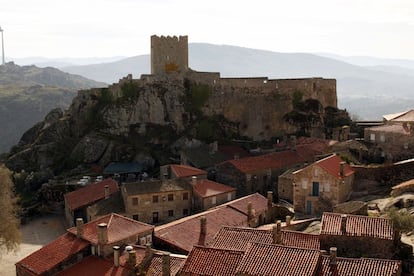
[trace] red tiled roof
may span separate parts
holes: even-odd
[[[104,190],[106,185],[108,185],[110,194],[112,194],[118,191],[118,186],[117,182],[112,179],[106,179],[100,182],[91,184],[72,192],[67,193],[64,195],[66,204],[68,205],[71,210],[75,210],[82,207],[89,205],[105,197]]]
[[[70,233],[66,233],[53,241],[16,263],[16,266],[20,266],[31,273],[34,273],[35,275],[39,275],[48,271],[52,269],[72,256],[83,250],[89,246],[88,242],[78,238],[74,235]]]
[[[404,129],[403,125],[397,124],[388,124],[384,125],[373,127],[368,128],[367,130],[372,131],[386,132],[393,133],[397,133],[403,135],[410,135],[410,131],[405,129]]]
[[[313,161],[315,156],[322,153],[328,146],[330,142],[323,140],[317,140],[312,143],[300,145],[296,146],[296,150],[291,150],[276,152],[258,156],[237,159],[226,161],[220,164],[226,163],[230,163],[239,170],[244,173],[248,173],[268,169],[280,169],[289,167],[298,164],[306,162]]]
[[[395,114],[398,115],[393,118],[389,120],[391,121],[396,122],[413,122],[414,120],[414,110],[409,110],[400,114]],[[387,116],[386,114],[384,117]]]
[[[339,179],[343,178],[340,175],[340,165],[343,160],[338,156],[334,154],[332,155],[327,157],[316,162],[314,163],[319,166],[332,175],[338,178]],[[344,176],[346,177],[351,175],[355,173],[354,169],[349,165],[345,162],[344,169]]]
[[[162,275],[162,271],[163,263],[162,258],[163,258],[161,254],[155,254],[152,258],[146,273],[147,276],[157,276]],[[186,257],[181,257],[174,255],[170,254],[170,275],[173,276],[177,275],[177,274],[180,269],[184,264],[186,260]]]
[[[245,251],[249,242],[272,244],[273,240],[272,230],[261,230],[253,228],[241,227],[222,227],[214,238],[208,245],[208,246],[216,248]],[[281,235],[281,245],[288,246],[311,249],[320,249],[319,239],[319,235],[308,234],[300,232],[294,231],[282,230]]]
[[[169,166],[171,167],[171,169],[177,178],[193,176],[207,174],[207,172],[203,170],[193,167],[187,165],[183,165],[173,164]]]
[[[272,232],[268,230],[260,230],[252,228],[244,227],[237,227],[223,226],[220,230],[215,236],[213,240],[208,243],[208,246],[220,249],[227,249],[234,250],[245,251],[247,246],[249,242],[266,243],[273,244]]]
[[[336,275],[347,276],[361,275],[368,276],[393,276],[400,275],[401,269],[401,261],[394,260],[378,259],[370,259],[366,258],[356,259],[345,258],[337,257],[336,261],[336,265],[330,265],[330,256],[322,256],[322,265],[320,271],[320,276],[338,276]]]
[[[246,251],[237,269],[237,273],[244,275],[286,275],[293,276],[314,275],[318,268],[320,255],[319,250],[303,249],[302,248],[288,247],[271,244],[249,243]]]
[[[201,275],[228,276],[236,275],[236,269],[242,259],[243,253],[242,251],[228,250],[204,247],[195,246],[191,251],[186,260],[180,272],[186,275],[194,275],[192,276]]]
[[[106,223],[108,228],[108,244],[111,244],[139,234],[150,230],[154,228],[154,226],[148,224],[133,220],[129,218],[113,213],[90,222],[83,225],[83,233],[82,238],[88,241],[93,244],[97,244],[98,240],[97,225],[101,223]],[[67,230],[76,235],[77,231],[75,226]]]
[[[391,220],[386,218],[372,217],[346,214],[346,232],[344,233],[341,232],[341,218],[342,214],[333,213],[329,213],[325,212],[322,217],[320,235],[343,235],[350,236],[371,237],[390,240],[394,240],[394,229]]]
[[[87,275],[94,276],[92,275],[107,276],[124,276],[131,275],[132,271],[126,267],[122,266],[114,267],[113,261],[95,256],[92,255],[84,259],[80,262],[59,273],[56,275],[63,276],[72,276]]]
[[[197,193],[200,197],[204,198],[205,197],[209,197],[226,193],[231,192],[236,190],[237,189],[220,183],[205,179],[198,179],[196,185],[193,185],[193,189],[195,193]]]
[[[252,202],[252,207],[257,215],[267,210],[267,199],[258,193],[246,196],[215,207],[207,211],[190,216],[159,226],[155,227],[154,234],[155,237],[161,240],[185,251],[189,252],[193,246],[199,244],[200,232],[200,220],[201,216],[205,216],[207,220],[207,234],[205,238],[206,242],[210,241],[221,228],[223,226],[247,226],[247,206],[248,202]]]

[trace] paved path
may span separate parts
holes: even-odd
[[[0,275],[3,276],[16,275],[15,270],[15,263],[17,262],[56,238],[65,232],[66,228],[64,224],[64,216],[49,215],[47,216],[39,217],[20,227],[20,230],[22,234],[22,242],[16,252],[11,252],[0,256]]]

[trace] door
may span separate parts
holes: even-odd
[[[312,214],[312,202],[310,201],[306,201],[306,214]]]
[[[155,224],[159,222],[159,217],[158,212],[153,212],[153,223]]]

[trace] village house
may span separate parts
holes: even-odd
[[[148,223],[157,224],[164,222],[169,222],[190,214],[191,213],[192,199],[192,190],[190,185],[186,180],[180,179],[171,179],[167,180],[153,180],[128,183],[123,183],[121,187],[121,191],[125,208],[126,215],[131,218]]]
[[[99,182],[90,184],[84,187],[64,195],[65,211],[65,217],[67,222],[69,226],[74,226],[76,218],[82,218],[86,222],[91,221],[91,217],[89,215],[88,217],[87,208],[101,200],[105,199],[109,199],[112,195],[118,192],[118,186],[117,182],[110,178]]]
[[[367,128],[364,129],[364,141],[375,146],[371,150],[371,154],[375,157],[380,157],[386,161],[392,162],[412,158],[414,154],[414,141],[413,137],[414,133],[414,110],[410,110],[404,112],[386,115],[383,116],[384,121],[383,125]]]
[[[322,217],[320,233],[320,248],[328,251],[330,247],[336,247],[340,256],[345,257],[358,258],[363,257],[389,259],[393,259],[398,245],[400,241],[399,234],[394,228],[391,220],[386,218],[364,216],[347,214],[327,213],[323,213]]]
[[[91,255],[106,257],[113,254],[114,246],[121,246],[127,244],[134,244],[138,243],[145,244],[152,242],[152,234],[154,226],[132,220],[128,218],[115,214],[110,214],[97,220],[84,224],[82,219],[78,217],[76,227],[72,227],[63,235],[16,263],[16,275],[20,276],[47,275],[54,275],[79,262]]]
[[[258,156],[247,157],[238,159],[229,160],[216,165],[216,181],[236,188],[238,196],[242,196],[256,192],[258,192],[264,195],[269,191],[273,191],[274,195],[278,198],[278,189],[277,185],[278,176],[288,169],[302,164],[308,162],[314,161],[316,156],[323,153],[329,145],[329,141],[322,140],[311,138],[313,139],[304,139],[298,140],[299,144],[295,144],[292,149],[278,152],[274,152]]]
[[[346,201],[351,194],[355,171],[338,156],[334,154],[315,162],[308,166],[293,173],[293,203],[295,211],[297,212],[309,214],[320,214],[325,211],[332,211],[333,206]]]
[[[182,254],[188,254],[194,245],[206,245],[220,229],[223,225],[236,226],[257,226],[274,220],[272,209],[274,205],[266,198],[261,195],[256,193],[245,197],[234,200],[197,214],[193,215],[162,225],[156,227],[154,233],[154,245],[161,249]]]
[[[213,207],[217,206],[235,199],[236,197],[236,189],[232,187],[225,185],[206,179],[198,179],[198,177],[194,176],[192,178],[191,185],[193,189],[193,207],[194,211],[206,210]]]

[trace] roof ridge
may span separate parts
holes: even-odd
[[[226,249],[228,248],[224,249],[215,247],[206,246],[194,245],[193,248],[198,248],[202,249],[218,251],[222,251],[238,253],[242,253],[244,254],[245,252],[246,251],[234,249]]]

